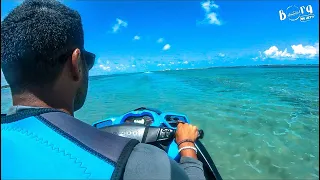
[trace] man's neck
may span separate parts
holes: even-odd
[[[60,102],[56,99],[62,99],[60,98],[54,98],[57,96],[53,96],[49,93],[46,93],[45,98],[39,98],[44,96],[38,96],[32,93],[28,92],[24,92],[20,94],[14,94],[12,95],[13,103],[14,106],[28,106],[46,108],[52,108],[57,109],[61,111],[65,112],[73,116],[74,115],[72,106],[65,105],[62,101]]]

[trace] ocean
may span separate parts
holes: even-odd
[[[142,106],[157,108],[163,111],[173,111],[187,115],[193,124],[204,130],[205,136],[202,141],[208,150],[221,174],[224,179],[319,179],[319,71],[318,66],[313,67],[305,66],[293,66],[291,67],[251,67],[219,68],[140,73],[120,75],[100,76],[90,77],[89,90],[86,103],[82,109],[76,113],[76,117],[90,124],[96,121],[112,116],[116,116]],[[1,89],[1,113],[5,112],[11,104],[10,89]]]

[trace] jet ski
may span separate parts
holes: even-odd
[[[177,125],[179,121],[186,123],[190,123],[190,121],[186,115],[166,112],[162,112],[156,109],[152,108],[141,107],[126,113],[118,117],[112,117],[93,123],[92,125],[100,130],[118,135],[120,136],[138,140],[142,143],[150,144],[158,147],[162,149],[167,153],[169,157],[179,162],[180,158],[178,151],[178,147],[174,139]],[[212,159],[204,146],[200,141],[204,136],[203,130],[199,130],[199,134],[198,139],[195,143],[198,152],[197,154],[198,158],[203,164],[206,180],[222,180],[221,176],[218,171]]]

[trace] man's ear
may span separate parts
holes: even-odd
[[[82,65],[81,58],[81,52],[78,48],[74,50],[72,54],[71,61],[71,71],[73,78],[75,81],[79,81],[81,79],[82,71],[81,73],[82,69],[81,63]]]

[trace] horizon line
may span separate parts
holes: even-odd
[[[136,74],[150,72],[159,72],[170,71],[174,71],[193,70],[200,70],[204,69],[223,68],[243,68],[266,67],[292,67],[297,66],[302,67],[306,67],[310,66],[311,67],[316,67],[320,65],[318,64],[263,64],[261,65],[244,65],[226,66],[215,66],[199,68],[187,68],[167,70],[146,71],[136,72],[121,72],[117,73],[117,72],[111,74],[107,74],[95,75],[89,76],[90,79],[90,77],[107,76],[114,76],[132,74]],[[4,89],[9,88],[9,85],[7,84],[1,86],[1,89]]]

